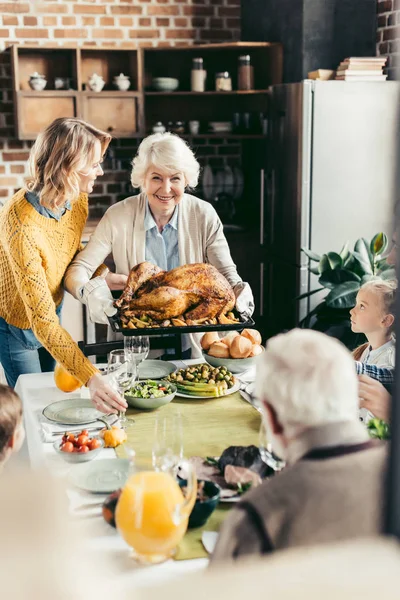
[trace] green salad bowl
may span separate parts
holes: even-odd
[[[132,388],[125,393],[125,399],[130,407],[141,410],[155,410],[167,404],[172,401],[176,394],[177,390],[176,386],[171,382],[164,380],[148,380],[136,382]],[[154,397],[144,398],[136,394],[139,389],[150,381],[156,385],[157,389],[165,386],[170,393],[164,394],[159,397]]]

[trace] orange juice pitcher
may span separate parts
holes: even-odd
[[[189,472],[187,493],[185,497],[178,484],[171,474],[166,472],[149,470],[137,471],[128,479],[119,499],[116,510],[116,525],[123,538],[133,550],[134,558],[142,563],[154,564],[162,562],[173,556],[176,548],[186,532],[189,516],[195,502],[197,493],[197,481],[195,473],[190,464],[185,462],[185,469]]]

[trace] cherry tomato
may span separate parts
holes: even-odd
[[[70,453],[74,451],[74,448],[72,443],[70,442],[66,442],[61,445],[61,451]]]
[[[78,446],[82,446],[87,444],[88,440],[89,439],[87,435],[82,435],[82,434],[78,436],[77,441]]]
[[[87,429],[86,429],[82,430],[82,431],[80,435],[84,435],[89,436],[89,433]]]
[[[81,445],[78,450],[78,453],[84,453],[89,452],[89,449],[87,445]]]
[[[100,441],[98,439],[94,438],[88,443],[88,446],[91,451],[92,450],[99,448],[101,445]]]
[[[79,448],[78,447],[74,447],[73,452],[74,453],[78,453],[79,452]]]
[[[67,436],[67,440],[68,442],[72,442],[72,444],[75,440],[75,438],[74,434],[70,433],[68,433]]]

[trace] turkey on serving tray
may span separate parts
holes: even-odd
[[[156,320],[168,319],[182,315],[192,320],[196,320],[217,317],[232,311],[235,304],[235,297],[232,287],[216,268],[209,264],[202,263],[186,264],[167,272],[148,262],[142,262],[131,269],[126,286],[121,296],[114,304],[119,308],[129,307],[129,311],[139,314],[146,314]]]

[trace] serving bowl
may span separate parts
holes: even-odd
[[[153,88],[157,91],[175,91],[179,86],[179,80],[175,78],[167,77],[156,77],[152,79],[152,84]]]
[[[53,443],[53,447],[57,454],[63,458],[66,462],[74,464],[78,464],[87,462],[93,460],[100,452],[104,447],[104,441],[99,438],[95,439],[99,439],[100,445],[98,448],[81,453],[77,452],[65,452],[60,449],[60,439]]]
[[[172,390],[171,393],[157,398],[145,398],[134,396],[127,392],[125,394],[125,398],[129,406],[137,409],[144,410],[154,410],[159,408],[167,404],[172,401],[175,396],[177,392],[177,387],[172,383],[168,381],[164,380],[157,380],[156,384],[160,384],[164,386],[168,386]],[[145,383],[143,382],[138,382],[133,386],[133,390],[138,383]]]
[[[221,488],[213,482],[204,480],[198,480],[198,485],[203,484],[203,489],[205,496],[207,496],[206,500],[202,501],[197,499],[190,515],[188,523],[188,528],[194,528],[203,526],[214,511],[219,502],[220,498]],[[188,481],[184,480],[179,480],[180,487],[186,487]]]
[[[263,353],[256,356],[241,359],[239,358],[225,358],[215,357],[210,355],[203,351],[203,356],[207,363],[214,367],[225,366],[230,372],[234,374],[241,373],[249,369],[257,364],[261,357],[262,357]]]

